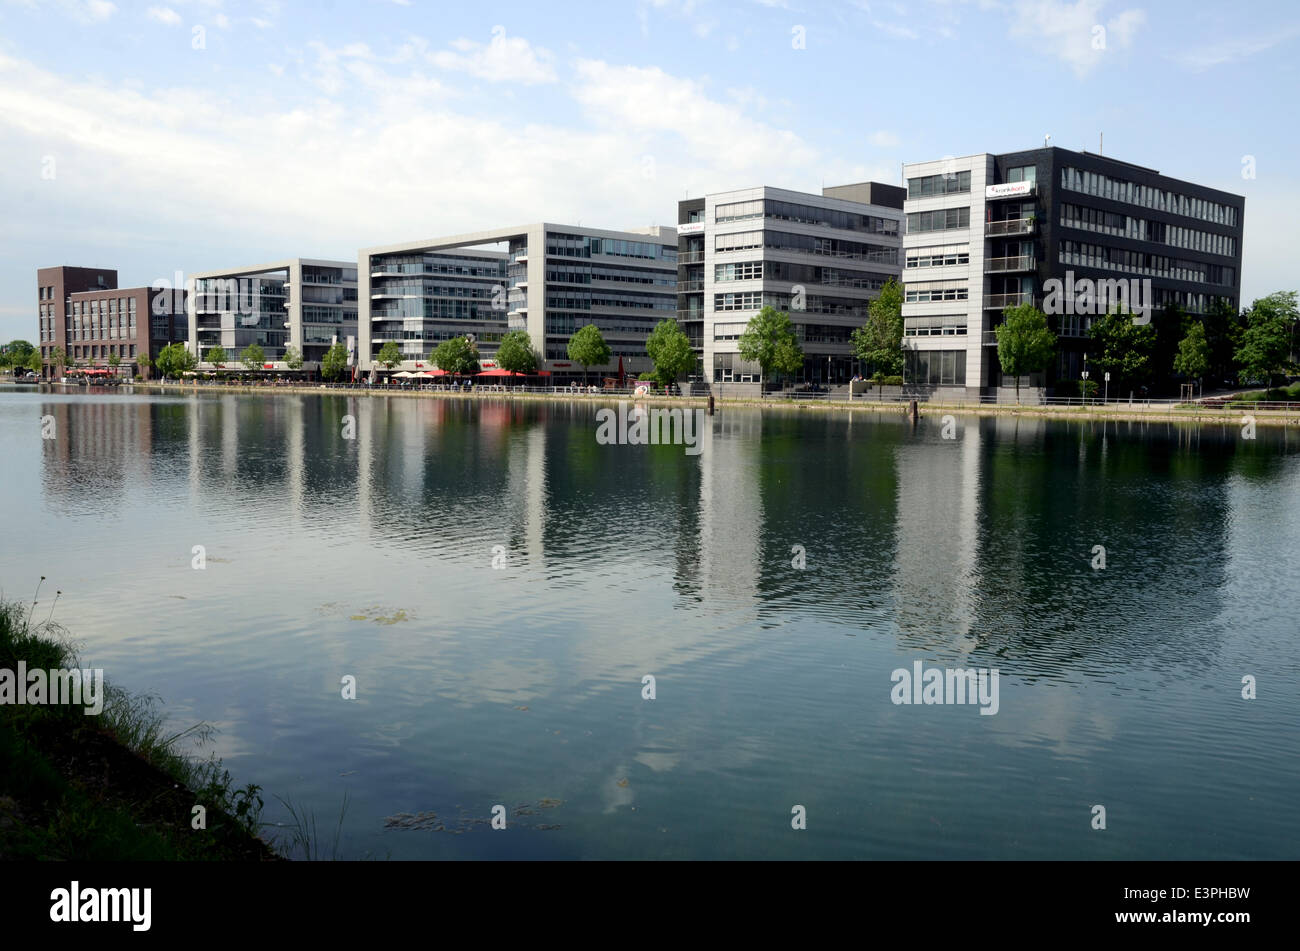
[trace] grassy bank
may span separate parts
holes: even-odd
[[[101,714],[88,716],[83,705],[0,703],[0,860],[274,860],[277,856],[258,835],[262,802],[258,787],[234,788],[219,759],[195,760],[178,751],[178,743],[204,731],[202,725],[177,733],[168,733],[152,698],[136,696],[105,682]],[[0,670],[17,671],[20,660],[28,670],[69,670],[79,667],[76,652],[62,629],[50,622],[33,623],[33,607],[0,600]],[[193,806],[206,808],[206,829],[192,828]]]

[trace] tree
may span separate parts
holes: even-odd
[[[1004,321],[995,328],[999,360],[1003,374],[1012,374],[1016,380],[1016,399],[1019,403],[1020,376],[1045,369],[1052,357],[1056,344],[1056,338],[1048,326],[1046,317],[1042,311],[1029,303],[1004,308]]]
[[[1275,293],[1254,301],[1246,315],[1246,328],[1235,355],[1243,383],[1253,379],[1263,379],[1266,387],[1271,387],[1275,376],[1283,376],[1297,365],[1291,360],[1296,325],[1300,318],[1300,311],[1297,307],[1297,291]]]
[[[538,356],[531,344],[531,339],[526,331],[516,330],[505,334],[501,341],[496,357],[496,363],[501,369],[526,375],[536,373],[538,364]]]
[[[647,339],[645,349],[655,365],[655,375],[658,381],[666,386],[675,382],[695,365],[695,354],[691,347],[689,339],[672,318],[666,318],[658,323]]]
[[[479,354],[476,346],[464,336],[450,339],[440,344],[430,355],[430,360],[446,372],[457,375],[470,375],[480,371]]]
[[[0,347],[0,367],[10,366],[15,367],[22,367],[27,366],[32,352],[37,349],[29,342],[21,339],[15,339],[8,344]]]
[[[147,370],[151,367],[152,363],[148,352],[142,352],[137,355],[136,360],[137,366],[146,379],[148,375]]]
[[[108,361],[109,365],[115,370],[120,366],[121,360],[120,355],[114,353],[109,356]]]
[[[1202,320],[1209,350],[1210,367],[1209,373],[1216,386],[1224,381],[1237,379],[1236,355],[1244,330],[1243,315],[1221,298],[1215,300],[1208,312],[1203,315]]]
[[[1179,345],[1178,350],[1173,362],[1173,367],[1176,372],[1199,381],[1203,378],[1210,366],[1210,352],[1203,324],[1198,321],[1193,323]]]
[[[228,360],[228,356],[223,348],[219,346],[215,346],[208,350],[206,356],[206,362],[218,367],[224,365]]]
[[[866,324],[852,332],[851,340],[855,356],[872,366],[874,378],[901,375],[904,362],[904,352],[902,348],[904,325],[902,315],[903,287],[892,277],[883,287],[880,296],[868,304],[868,318]]]
[[[346,371],[348,356],[347,348],[342,343],[336,342],[326,351],[321,364],[321,374],[323,379],[330,382],[338,380]]]
[[[287,346],[284,352],[283,359],[290,370],[299,370],[303,367],[304,361],[303,354],[298,348],[291,346]]]
[[[40,374],[43,368],[43,363],[40,352],[34,349],[28,356],[27,363],[27,368],[36,374]]]
[[[1117,379],[1116,384],[1140,385],[1152,378],[1153,360],[1157,342],[1157,331],[1151,324],[1139,325],[1134,323],[1132,314],[1116,310],[1094,321],[1089,333],[1089,351],[1092,355],[1089,362],[1103,372],[1111,372]]]
[[[603,365],[611,361],[612,351],[601,335],[600,329],[591,323],[578,329],[568,342],[567,351],[569,358],[583,367],[585,379],[589,367]]]
[[[260,369],[266,361],[265,351],[258,343],[252,343],[240,354],[240,361],[248,371],[252,371]]]
[[[393,367],[402,361],[402,355],[399,345],[394,341],[388,341],[381,348],[376,360],[388,370],[391,371]]]
[[[67,355],[65,350],[61,347],[54,347],[50,352],[49,361],[51,366],[58,367],[61,371],[67,361]]]
[[[744,361],[760,364],[764,381],[772,374],[793,374],[803,366],[804,356],[788,313],[765,305],[757,315],[750,320],[738,343],[739,354]]]
[[[186,372],[192,371],[197,364],[195,356],[190,352],[184,344],[178,342],[163,347],[155,360],[154,364],[164,379],[171,378],[180,378]]]

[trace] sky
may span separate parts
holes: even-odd
[[[544,220],[618,229],[675,223],[678,199],[761,184],[819,193],[822,186],[869,180],[899,184],[903,163],[1053,145],[1104,153],[1246,197],[1242,299],[1300,286],[1292,259],[1300,190],[1300,133],[1296,124],[1300,6],[1292,0],[1222,3],[1125,0],[839,0],[607,0],[595,3],[336,0],[296,3],[267,0],[0,0],[0,339],[36,339],[36,268],[61,264],[118,269],[120,286],[142,286],[180,274],[299,256],[354,260],[361,247]]]

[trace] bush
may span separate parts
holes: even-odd
[[[655,381],[655,374],[652,372],[643,372],[638,375],[637,379],[641,381]]]
[[[899,386],[903,385],[903,377],[900,375],[892,375],[890,376],[883,376],[878,379],[879,385],[886,386]]]

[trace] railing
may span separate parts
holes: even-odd
[[[677,320],[703,321],[704,317],[704,310],[677,310]]]
[[[688,252],[679,252],[677,258],[678,265],[683,264],[704,263],[705,251],[690,251]]]
[[[701,292],[704,288],[704,282],[700,280],[698,281],[678,281],[677,286],[678,292],[690,293],[691,292]]]
[[[992,237],[1032,234],[1034,228],[1035,218],[1021,218],[999,221],[986,222],[985,236]]]
[[[985,259],[984,273],[1000,273],[1018,271],[1032,270],[1036,268],[1036,260],[1034,255],[1021,255],[1017,256],[991,258]]]
[[[994,331],[987,331],[982,333],[982,345],[987,346],[992,345],[996,346],[998,342],[996,332]]]

